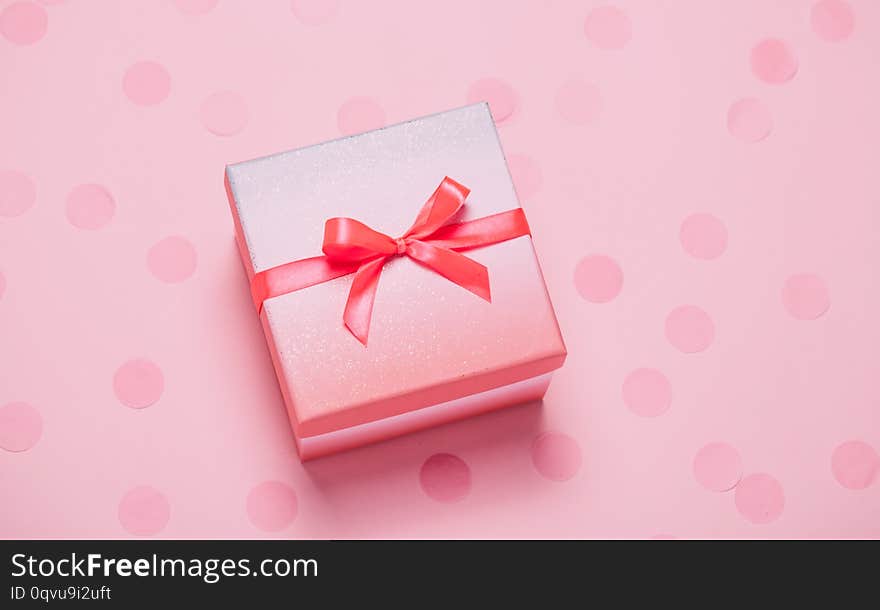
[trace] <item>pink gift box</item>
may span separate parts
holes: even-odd
[[[529,234],[460,252],[488,268],[491,303],[407,256],[391,256],[381,269],[366,346],[342,322],[354,275],[350,274],[265,299],[259,314],[302,460],[306,460],[509,405],[543,398],[553,371],[562,365],[567,353]],[[332,217],[351,217],[389,236],[403,235],[445,175],[471,189],[466,202],[450,222],[464,222],[520,208],[487,104],[477,104],[350,137],[227,166],[226,183],[239,249],[249,278],[288,263],[321,255],[325,222]]]

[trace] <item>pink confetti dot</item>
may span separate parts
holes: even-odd
[[[221,91],[211,95],[202,103],[200,111],[202,123],[209,132],[221,136],[229,136],[239,133],[246,125],[248,121],[248,112],[246,104],[240,95],[231,91]]]
[[[541,476],[553,481],[566,481],[574,477],[580,470],[582,463],[582,451],[576,440],[565,434],[553,432],[545,432],[537,437],[532,446],[531,452],[533,464]]]
[[[471,488],[471,474],[469,466],[460,458],[452,454],[442,453],[433,455],[424,462],[421,468],[419,477],[421,488],[427,496],[436,501],[446,503],[456,502],[467,496]]]
[[[218,1],[219,0],[174,0],[175,4],[181,12],[191,15],[199,15],[207,13],[215,7]]]
[[[132,535],[139,536],[152,536],[163,530],[170,519],[170,505],[164,494],[149,486],[139,486],[131,489],[124,494],[118,506],[118,518],[123,528]]]
[[[277,481],[267,481],[257,485],[249,492],[246,502],[246,508],[249,519],[257,528],[267,532],[277,532],[290,525],[298,514],[298,502],[297,495],[291,487],[284,483]]]
[[[121,403],[131,408],[138,409],[145,408],[157,402],[164,391],[164,377],[160,368],[154,362],[144,359],[133,359],[123,364],[116,372],[113,379],[114,392]]]
[[[543,181],[542,173],[536,161],[527,155],[515,153],[507,156],[507,164],[518,196],[520,200],[527,200],[534,196],[541,188]]]
[[[352,135],[369,131],[383,127],[386,122],[385,113],[375,100],[365,97],[355,97],[346,101],[339,109],[337,115],[337,123],[340,130],[344,135]]]
[[[811,25],[814,32],[818,37],[828,42],[838,42],[849,38],[853,33],[855,26],[855,17],[850,4],[842,0],[821,0],[813,5],[811,13]]]
[[[763,140],[771,133],[773,126],[772,116],[762,102],[754,98],[743,98],[732,104],[728,111],[727,120],[727,127],[730,134],[743,141],[753,143]]]
[[[291,0],[290,6],[293,13],[300,22],[307,25],[319,25],[327,22],[336,14],[339,4],[338,0]]]
[[[703,351],[709,347],[714,339],[714,323],[707,313],[699,307],[691,305],[683,305],[670,312],[665,321],[665,333],[668,340],[673,346],[685,353],[694,353]]]
[[[782,299],[784,306],[791,316],[799,320],[810,320],[818,318],[824,314],[830,307],[830,295],[822,279],[813,274],[804,273],[793,275],[786,280],[782,293]]]
[[[798,62],[790,48],[784,41],[776,39],[765,39],[758,43],[751,51],[751,68],[756,77],[765,83],[774,84],[780,84],[791,80],[795,75],[798,69]]]
[[[161,64],[151,61],[143,61],[133,64],[126,72],[123,79],[123,89],[127,97],[134,103],[141,106],[151,106],[161,103],[170,93],[171,81],[169,74]]]
[[[720,492],[727,491],[736,486],[742,476],[742,466],[740,456],[736,449],[728,444],[720,442],[713,442],[702,447],[697,453],[694,459],[693,466],[694,477],[700,485],[710,490]]]
[[[19,1],[8,5],[0,14],[0,34],[12,43],[20,45],[30,45],[42,39],[46,34],[48,23],[48,16],[44,8],[32,2]]]
[[[605,303],[611,301],[620,293],[623,283],[623,273],[617,262],[608,256],[595,254],[584,257],[577,265],[574,272],[574,284],[581,297],[592,303]]]
[[[880,458],[873,447],[864,442],[856,440],[852,440],[839,445],[832,454],[831,465],[833,475],[840,485],[848,489],[857,490],[864,489],[870,486],[880,468]]]
[[[41,415],[35,408],[25,402],[13,402],[0,407],[0,448],[12,452],[21,452],[31,449],[41,438],[43,425]]]
[[[669,409],[672,399],[672,388],[666,376],[658,370],[650,368],[641,368],[633,371],[626,377],[622,386],[622,393],[624,401],[630,410],[642,417],[656,417],[662,415]]]
[[[785,502],[784,492],[780,483],[772,476],[762,473],[748,475],[742,479],[736,487],[735,496],[735,504],[739,513],[749,521],[755,524],[765,524],[775,521],[782,514]]]
[[[726,228],[722,221],[710,214],[702,213],[696,213],[687,217],[682,223],[679,236],[682,246],[686,253],[698,259],[709,260],[717,258],[726,250],[728,237]]]
[[[555,102],[557,110],[564,120],[577,125],[583,125],[595,122],[601,112],[602,100],[599,88],[594,84],[578,79],[572,79],[563,84],[557,92]]]
[[[149,251],[147,257],[148,268],[157,279],[167,283],[177,283],[189,278],[194,272],[197,265],[197,254],[193,245],[185,238],[178,236],[170,236],[156,243]]]
[[[629,41],[631,37],[631,24],[628,16],[621,9],[611,6],[602,6],[592,10],[586,18],[584,29],[585,34],[590,41],[601,49],[610,50],[622,49]]]
[[[113,217],[115,212],[115,202],[111,194],[103,186],[95,184],[84,184],[76,187],[70,192],[67,198],[66,210],[68,221],[74,226],[82,229],[93,230],[101,228],[107,225]]]
[[[517,106],[518,101],[516,93],[510,85],[502,80],[494,78],[484,78],[473,83],[469,89],[467,98],[469,103],[488,102],[494,121],[498,124],[502,123],[512,116]]]
[[[24,173],[13,170],[0,170],[0,216],[9,217],[19,216],[29,209],[36,201],[36,188],[32,180]]]

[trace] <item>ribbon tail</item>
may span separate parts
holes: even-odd
[[[368,337],[374,301],[379,278],[387,257],[380,257],[361,265],[355,273],[343,315],[344,324],[349,330],[365,347]]]
[[[487,301],[491,303],[491,295],[488,271],[485,266],[458,252],[437,246],[429,243],[413,240],[408,243],[407,253],[411,258]]]

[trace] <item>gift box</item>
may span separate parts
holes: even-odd
[[[227,166],[225,180],[240,252],[302,460],[310,459],[510,405],[543,398],[553,371],[563,364],[567,352],[487,104],[477,104],[357,135]]]

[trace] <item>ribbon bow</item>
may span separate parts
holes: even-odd
[[[400,237],[393,238],[351,218],[330,218],[325,224],[323,247],[324,256],[298,260],[259,272],[252,279],[252,296],[259,311],[265,299],[288,293],[349,274],[355,273],[343,315],[344,324],[361,343],[366,346],[375,295],[381,270],[389,259],[396,256],[406,256],[486,300],[492,302],[487,267],[458,252],[512,239],[530,233],[525,216],[520,208],[457,224],[447,224],[464,205],[469,189],[446,176],[421,209],[413,225]]]

